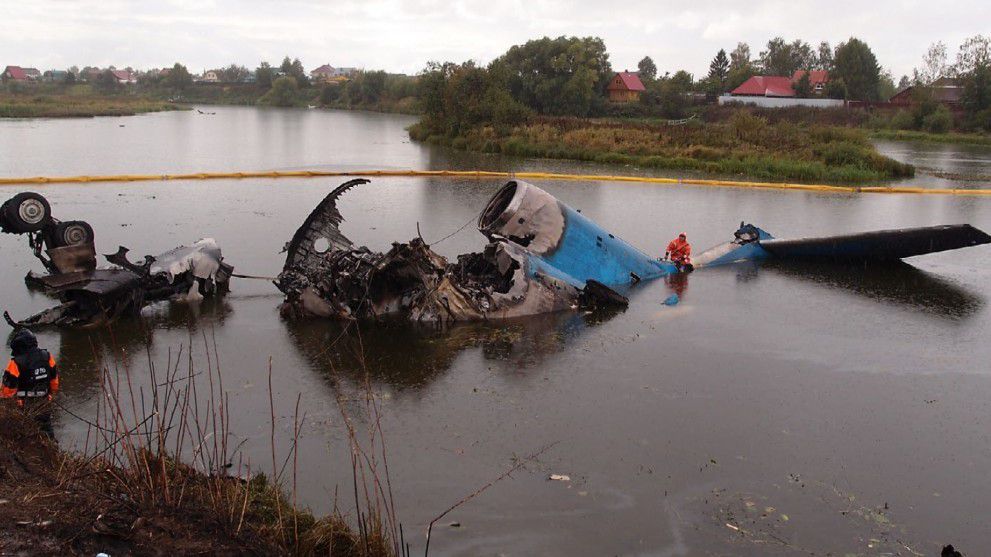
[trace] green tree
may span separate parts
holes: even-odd
[[[842,100],[847,98],[847,88],[845,82],[841,77],[833,76],[827,83],[825,89],[826,96],[829,98]]]
[[[382,99],[386,92],[387,74],[383,71],[360,71],[355,73],[345,87],[345,94],[346,100],[349,105],[374,105]]]
[[[513,98],[524,105],[544,114],[587,116],[596,108],[597,103],[604,103],[602,96],[606,86],[613,75],[604,43],[599,37],[562,37],[553,39],[546,37],[511,47],[504,55],[493,61],[489,68],[506,77],[509,91]]]
[[[966,112],[970,126],[980,128],[991,131],[991,36],[976,35],[964,41],[957,55],[957,63],[954,67],[957,77],[963,86],[963,105]]]
[[[429,132],[454,137],[463,136],[482,125],[491,125],[498,133],[506,133],[514,126],[525,121],[530,111],[510,95],[508,88],[509,75],[505,66],[480,67],[472,62],[461,64],[431,62],[419,78],[419,93],[425,114],[423,123]]]
[[[850,38],[848,41],[837,46],[835,54],[835,74],[845,83],[847,99],[867,101],[877,100],[879,96],[879,85],[881,71],[875,56],[867,44],[856,38]]]
[[[956,64],[953,69],[957,75],[964,75],[978,68],[991,65],[991,36],[976,35],[965,40],[961,45],[958,52]]]
[[[929,86],[938,79],[945,77],[950,73],[950,68],[947,62],[947,48],[945,44],[941,42],[935,42],[929,46],[926,53],[923,58],[921,67],[913,69],[914,81],[917,86]]]
[[[833,51],[828,41],[822,41],[818,48],[815,64],[814,64],[813,68],[818,70],[831,71],[833,70],[833,64],[834,60]]]
[[[298,86],[295,79],[290,76],[283,76],[278,78],[273,82],[272,87],[267,93],[260,98],[258,102],[265,105],[287,107],[296,105]]]
[[[991,114],[991,36],[987,37],[978,35],[964,41],[960,48],[955,69],[963,88],[962,102],[973,126],[991,129],[991,122],[989,118]]]
[[[296,79],[298,85],[302,87],[308,87],[310,83],[309,80],[301,61],[297,58],[292,61],[288,75]]]
[[[228,66],[217,71],[222,82],[239,83],[245,81],[251,72],[244,66],[232,63]]]
[[[763,73],[770,75],[791,77],[797,69],[809,69],[815,65],[816,55],[808,44],[800,39],[788,44],[782,37],[776,37],[767,42],[767,49],[761,52],[759,58],[759,64]]]
[[[319,101],[322,106],[330,106],[337,102],[341,98],[343,87],[337,83],[327,83],[322,86],[320,92]]]
[[[740,41],[730,54],[730,70],[751,66],[751,54],[749,45]]]
[[[255,74],[256,82],[258,86],[264,89],[270,88],[272,86],[275,75],[275,71],[269,63],[263,61],[256,69]]]
[[[690,103],[689,95],[693,86],[693,76],[682,69],[671,76],[665,76],[648,86],[647,91],[641,98],[643,104],[653,107],[664,117],[675,119],[685,117]]]
[[[112,71],[108,69],[102,72],[96,77],[94,85],[95,90],[102,94],[115,94],[123,90],[123,85],[119,83]]]
[[[724,49],[720,49],[710,64],[708,78],[713,87],[718,87],[718,92],[722,92],[725,88],[727,78],[729,74],[730,62]]]
[[[811,97],[812,91],[811,83],[808,71],[805,71],[795,83],[793,87],[796,94],[799,98],[807,98]]]
[[[192,77],[185,66],[177,62],[170,70],[165,80],[167,86],[176,93],[181,93],[188,89],[192,84]]]
[[[878,85],[878,100],[886,101],[895,95],[898,90],[894,82],[893,75],[888,71],[886,70],[881,73]]]
[[[756,74],[755,69],[751,66],[747,66],[730,70],[726,83],[725,90],[730,91],[734,90]]]
[[[644,84],[656,80],[657,76],[657,68],[655,63],[649,56],[645,56],[638,64],[639,76]]]

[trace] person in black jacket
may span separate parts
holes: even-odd
[[[27,329],[21,329],[14,332],[9,343],[12,355],[10,360],[3,373],[0,391],[0,398],[14,400],[22,408],[34,415],[44,433],[50,437],[55,437],[51,422],[51,411],[50,402],[59,389],[59,379],[58,370],[55,360],[47,350],[39,348],[36,336]]]

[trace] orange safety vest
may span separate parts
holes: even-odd
[[[670,255],[671,260],[675,262],[684,263],[690,262],[691,246],[687,241],[677,237],[668,244],[667,251]]]
[[[35,349],[27,354],[13,358],[9,362],[4,371],[0,388],[0,398],[16,398],[21,405],[27,398],[51,398],[59,389],[59,378],[55,360],[47,351]],[[22,377],[22,369],[26,365],[28,370],[27,376]]]

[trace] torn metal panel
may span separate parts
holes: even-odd
[[[299,228],[285,248],[287,256],[284,268],[312,269],[319,265],[323,255],[329,252],[347,250],[352,247],[352,242],[339,231],[343,218],[336,206],[336,202],[343,193],[358,185],[369,183],[368,179],[355,179],[346,182],[337,187],[318,204]]]
[[[58,293],[61,304],[20,321],[14,321],[5,311],[4,316],[11,326],[30,327],[55,326],[94,326],[113,321],[126,314],[136,314],[144,302],[144,291],[141,287],[141,277],[130,271],[122,269],[99,269],[86,273],[85,280],[77,280],[60,286]]]
[[[91,242],[78,245],[52,248],[46,250],[49,260],[59,274],[91,271],[96,268],[96,259],[95,246]]]

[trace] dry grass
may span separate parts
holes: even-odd
[[[102,370],[96,419],[86,420],[90,425],[82,453],[66,453],[40,435],[30,416],[10,405],[0,405],[0,418],[8,427],[0,432],[0,475],[8,476],[0,484],[0,498],[20,503],[16,506],[0,505],[0,524],[41,523],[36,517],[52,517],[45,527],[5,532],[3,550],[30,549],[40,553],[92,552],[267,554],[358,556],[400,555],[402,533],[394,511],[387,471],[378,470],[386,449],[377,427],[374,451],[358,445],[356,434],[352,434],[357,530],[338,511],[319,519],[297,503],[297,444],[306,419],[296,404],[289,454],[279,455],[272,437],[272,474],[259,473],[263,465],[244,461],[238,447],[228,446],[230,409],[216,348],[203,336],[205,363],[200,365],[187,351],[169,355],[166,368],[161,372],[149,356],[150,392],[138,385],[125,364]],[[275,415],[273,403],[271,416],[274,433]]]

